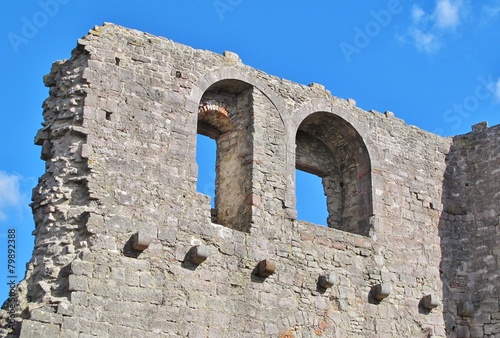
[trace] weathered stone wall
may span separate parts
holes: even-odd
[[[484,123],[473,126],[474,132],[455,137],[451,150],[447,158],[448,166],[445,183],[445,192],[443,198],[445,205],[440,224],[440,232],[442,240],[442,253],[443,257],[441,268],[443,272],[444,311],[450,337],[495,337],[500,335],[500,276],[499,272],[500,244],[500,125],[487,129]]]
[[[82,75],[83,71],[87,66],[87,58],[76,51],[70,60],[55,62],[50,73],[44,79],[44,83],[49,88],[50,96],[43,104],[44,127],[36,134],[35,143],[42,146],[41,157],[46,163],[46,173],[40,178],[37,186],[33,191],[32,206],[35,223],[35,241],[33,256],[28,266],[26,277],[18,286],[19,304],[18,313],[29,311],[32,319],[61,316],[39,310],[34,304],[45,304],[48,309],[55,310],[60,302],[65,301],[71,296],[68,287],[69,266],[87,246],[90,235],[85,226],[90,216],[92,200],[88,187],[89,169],[86,161],[82,156],[82,149],[86,142],[86,130],[83,126],[83,108],[85,96],[88,85]],[[37,336],[51,336],[60,332],[58,326],[47,323]]]
[[[221,55],[184,46],[168,40],[105,23],[80,40],[71,60],[56,64],[46,83],[52,88],[45,109],[46,131],[42,134],[44,159],[51,165],[34,193],[38,243],[51,240],[55,250],[44,252],[36,251],[23,285],[27,290],[22,308],[21,337],[318,337],[420,337],[443,336],[451,321],[443,317],[443,305],[429,311],[421,305],[426,294],[442,300],[447,274],[440,274],[440,261],[447,258],[440,218],[447,201],[443,196],[446,161],[452,141],[405,124],[391,113],[365,112],[350,102],[335,97],[319,85],[305,86],[274,77],[244,65],[232,52]],[[323,227],[296,220],[294,179],[296,163],[309,157],[338,164],[337,177],[341,191],[342,211],[333,227]],[[197,168],[195,159],[197,131],[217,139],[217,216],[213,220],[209,198],[196,192]],[[296,162],[296,138],[298,129],[317,137],[334,157],[329,159],[299,153]],[[70,127],[66,133],[55,133],[57,122],[51,117],[73,110],[73,119],[62,119]],[[258,263],[266,259],[276,263],[276,271],[266,278],[259,274]],[[380,283],[393,289],[383,301],[375,299],[371,288]],[[189,262],[195,245],[209,257],[199,265]],[[329,288],[318,286],[319,276],[332,272]],[[139,251],[133,238],[136,233],[147,248]],[[305,140],[301,152],[316,148]],[[63,200],[49,200],[52,194]]]

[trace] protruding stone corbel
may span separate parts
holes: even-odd
[[[49,127],[45,127],[45,128],[38,130],[34,140],[35,145],[37,145],[42,146],[44,141],[48,139],[50,130]]]
[[[258,274],[262,277],[266,278],[273,274],[275,274],[274,273],[276,269],[276,262],[270,259],[266,259],[259,262],[258,269]]]
[[[199,265],[207,259],[209,255],[208,248],[207,246],[203,244],[198,244],[200,245],[193,246],[189,251],[187,256],[187,260],[191,263],[195,265]]]
[[[143,251],[148,248],[152,241],[152,240],[151,236],[143,231],[139,231],[132,236],[132,249],[138,251]]]
[[[439,306],[440,304],[439,300],[435,294],[428,294],[421,299],[421,304],[425,309],[430,310],[431,310]]]
[[[370,292],[373,298],[377,300],[378,301],[380,301],[384,299],[389,296],[392,291],[392,288],[390,284],[385,282],[376,285],[372,287]]]
[[[318,281],[318,285],[321,287],[326,289],[331,287],[336,284],[337,279],[335,274],[332,272],[327,272],[319,277]]]

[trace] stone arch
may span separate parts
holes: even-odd
[[[241,113],[241,109],[235,109],[235,102],[228,104],[231,95],[246,95],[245,92],[254,88],[267,98],[278,114],[284,130],[287,135],[289,121],[284,113],[286,107],[282,98],[276,95],[272,89],[262,80],[233,68],[227,67],[218,69],[201,77],[195,82],[189,95],[186,99],[186,110],[192,113],[197,113],[197,125],[198,133],[203,134],[216,139],[218,149],[217,154],[219,164],[225,163],[220,157],[224,152],[222,148],[233,142],[222,142],[226,139],[231,138],[241,141],[247,140],[249,148],[240,143],[238,158],[251,158],[253,149],[251,147],[253,141],[242,126],[250,124]],[[230,198],[224,198],[223,185],[216,181],[216,208],[215,212],[217,222],[232,228],[248,232],[251,216],[251,205],[248,201],[248,196],[252,196],[251,191],[251,173],[253,164],[251,161],[239,167],[235,161],[231,162],[239,169],[230,171],[234,176],[230,179],[217,176],[216,180],[231,182],[226,185],[233,187],[238,187],[238,195]],[[218,165],[217,171],[226,173],[230,170],[225,170]],[[284,164],[287,168],[289,157],[287,153]],[[245,202],[240,204],[241,200],[245,195]],[[229,153],[234,154],[235,149],[231,149]],[[201,117],[203,125],[199,123]],[[222,139],[218,138],[222,135]],[[240,178],[236,178],[238,174]]]
[[[224,103],[213,100],[208,100],[205,102],[200,102],[198,113],[198,133],[202,134],[214,139],[218,138],[220,134],[229,132],[234,129],[234,125],[231,120],[228,106]],[[199,122],[203,120],[203,124]]]
[[[261,91],[273,104],[277,110],[286,129],[288,122],[285,114],[286,108],[284,100],[280,97],[263,81],[258,78],[251,75],[246,72],[244,73],[237,69],[232,67],[223,67],[206,74],[198,79],[194,84],[186,101],[186,109],[193,113],[197,113],[200,100],[208,88],[218,82],[226,80],[237,80],[253,86]]]
[[[296,166],[302,170],[317,174],[322,177],[329,211],[328,226],[363,235],[368,235],[370,231],[370,218],[373,214],[372,163],[368,147],[363,136],[364,130],[355,128],[356,123],[351,114],[347,114],[345,107],[336,107],[323,101],[316,101],[297,110],[294,116],[294,130],[292,134],[295,139],[293,143],[299,148],[294,153],[295,165],[291,170],[294,178],[294,170]],[[295,186],[293,185],[292,193],[295,199]],[[312,153],[308,154],[306,147],[310,147]],[[322,146],[324,151],[318,151]],[[327,156],[333,156],[329,160]]]

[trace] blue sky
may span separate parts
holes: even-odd
[[[0,282],[0,299],[7,296],[7,231],[12,228],[17,230],[16,276],[21,280],[32,251],[34,226],[29,206],[31,191],[44,170],[44,164],[40,159],[40,148],[33,144],[33,138],[42,121],[41,104],[48,95],[41,78],[49,72],[52,62],[69,57],[79,38],[95,25],[111,22],[165,37],[184,44],[221,53],[226,50],[238,53],[244,63],[261,70],[302,84],[321,83],[335,96],[355,99],[358,106],[366,110],[391,111],[408,123],[445,136],[469,133],[471,125],[486,120],[491,126],[500,123],[500,0],[480,1],[465,0],[379,1],[303,1],[213,0],[199,1],[177,0],[108,1],[92,0],[5,0],[0,3],[0,42],[3,80],[0,85],[3,129],[0,135]]]

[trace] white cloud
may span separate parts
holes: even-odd
[[[440,28],[445,29],[450,28],[454,28],[458,26],[460,22],[460,12],[462,9],[462,1],[438,0],[436,6],[434,14],[436,25]]]
[[[495,95],[497,100],[500,100],[500,78],[499,78],[496,83],[495,88]]]
[[[414,41],[416,48],[420,51],[422,51],[430,54],[438,49],[440,45],[435,35],[431,33],[425,33],[417,29],[410,31],[410,33]]]
[[[441,45],[440,41],[442,37],[450,31],[456,29],[461,23],[466,11],[466,7],[463,0],[436,0],[431,12],[426,13],[422,7],[414,5],[411,10],[411,24],[407,30],[406,35],[402,40],[407,42],[411,41],[419,51],[427,53],[432,53],[438,50]]]
[[[415,4],[412,8],[412,19],[413,23],[419,23],[425,15],[425,13],[423,10],[423,9],[416,5]]]
[[[22,205],[23,197],[20,191],[19,182],[21,178],[20,176],[13,174],[9,174],[0,170],[0,221],[7,219],[7,210],[12,207],[16,208]]]

